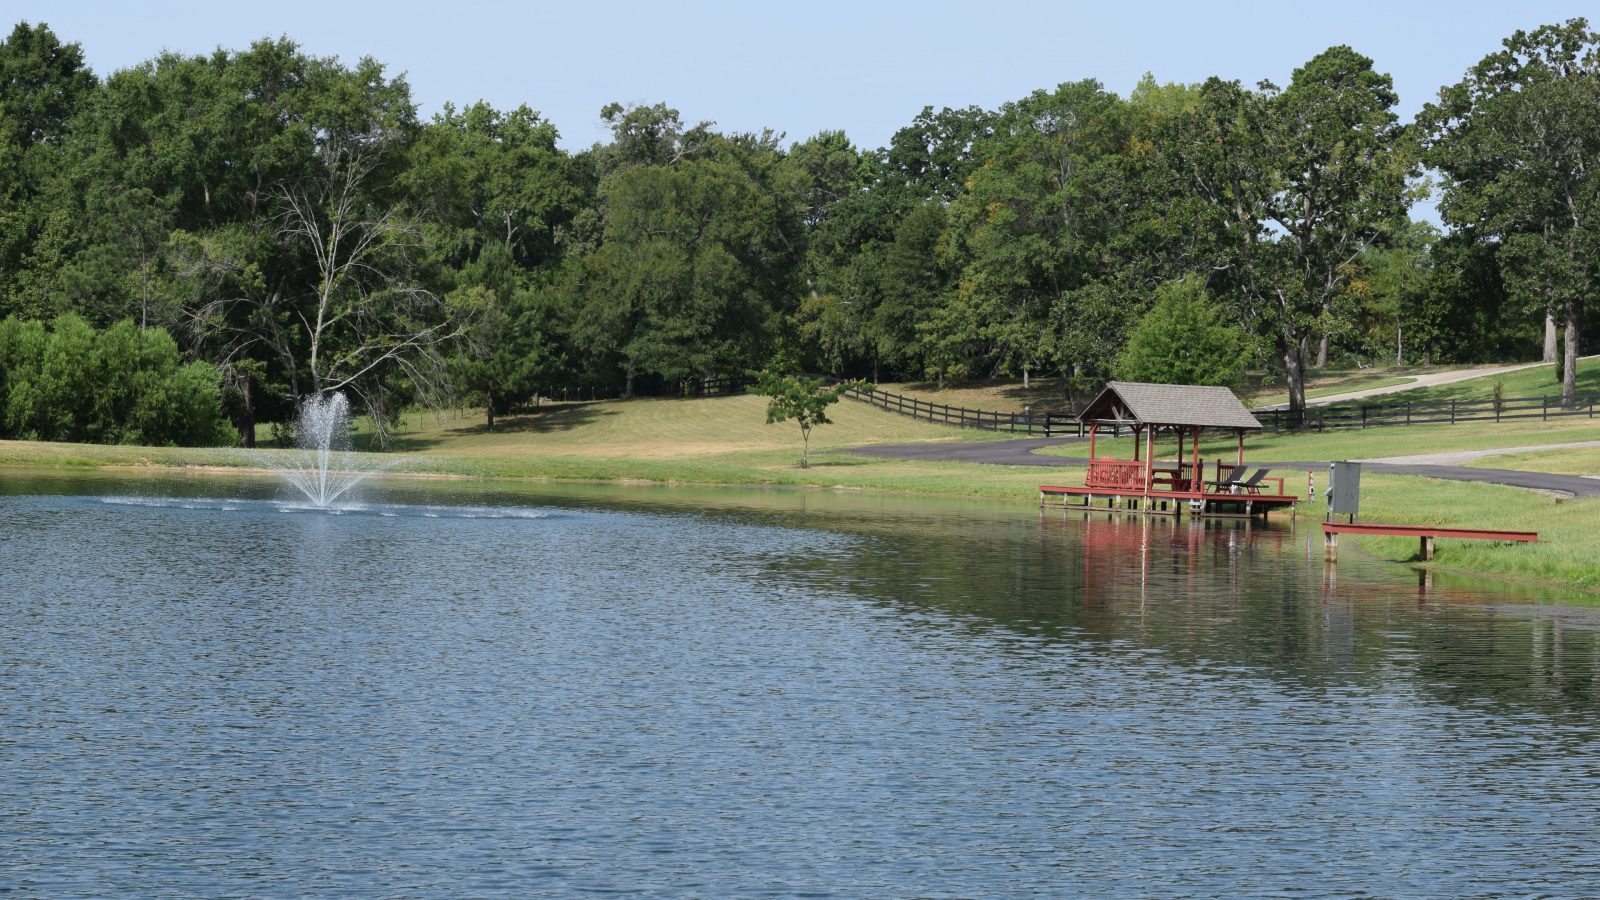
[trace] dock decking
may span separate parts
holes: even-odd
[[[1325,558],[1332,560],[1337,558],[1338,534],[1344,534],[1419,537],[1419,557],[1425,561],[1434,559],[1434,542],[1436,538],[1472,539],[1511,542],[1537,542],[1538,532],[1440,527],[1435,526],[1324,522],[1322,528],[1325,538]]]
[[[1288,508],[1292,511],[1301,498],[1283,493],[1261,494],[1184,490],[1145,490],[1140,486],[1123,488],[1103,486],[1040,485],[1040,506],[1046,505],[1051,498],[1059,498],[1062,506],[1071,506],[1091,510],[1117,511],[1122,510],[1179,516],[1186,511],[1197,515],[1220,516],[1265,517],[1271,510]],[[1095,506],[1100,499],[1105,501],[1104,506]]]

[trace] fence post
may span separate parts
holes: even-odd
[[[1406,424],[1410,426],[1412,417],[1412,404],[1409,400],[1406,404]]]
[[[1542,395],[1542,421],[1547,421],[1548,417],[1549,399],[1549,395]]]
[[[1450,416],[1450,420],[1451,424],[1456,424],[1456,400],[1452,399],[1451,401]]]

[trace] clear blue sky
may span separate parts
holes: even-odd
[[[668,102],[690,121],[709,119],[732,131],[772,127],[797,140],[824,129],[843,128],[859,146],[879,147],[923,106],[994,106],[1039,88],[1092,76],[1124,95],[1147,70],[1161,81],[1194,82],[1211,75],[1286,83],[1294,67],[1331,44],[1348,43],[1394,77],[1405,117],[1514,31],[1583,14],[1585,4],[1526,1],[1518,3],[1298,2],[960,2],[877,3],[828,0],[782,3],[446,3],[277,0],[265,3],[7,0],[5,18],[47,22],[63,40],[81,43],[91,66],[102,76],[168,49],[188,54],[243,47],[260,36],[288,35],[312,53],[353,61],[367,54],[406,74],[425,116],[445,103],[484,99],[503,108],[526,102],[558,125],[566,147],[581,148],[604,136],[597,113],[606,102]]]

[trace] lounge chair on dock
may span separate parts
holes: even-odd
[[[1260,485],[1264,478],[1270,473],[1270,469],[1263,468],[1253,471],[1248,478],[1243,480],[1232,479],[1223,486],[1230,488],[1232,493],[1243,493],[1256,494],[1260,492]]]
[[[1205,482],[1209,486],[1219,488],[1224,488],[1239,482],[1243,479],[1247,472],[1249,467],[1240,465],[1233,468],[1226,476],[1214,481]]]

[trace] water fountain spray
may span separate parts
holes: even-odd
[[[268,460],[270,464],[316,508],[327,509],[372,471],[371,467],[363,466],[352,446],[349,427],[350,417],[348,400],[341,391],[328,395],[316,395],[306,398],[301,407],[296,434],[297,449],[286,459]]]

